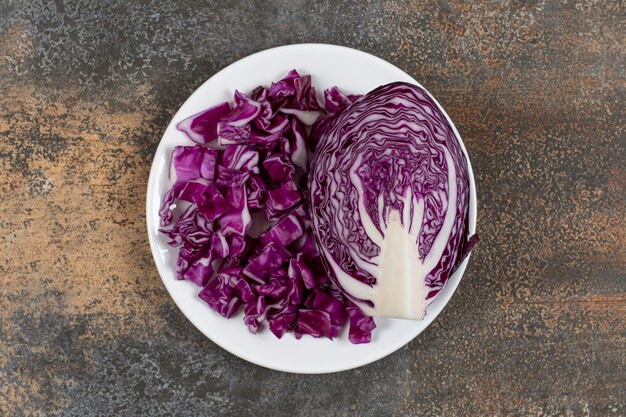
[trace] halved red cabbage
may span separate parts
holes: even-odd
[[[367,342],[375,325],[372,319],[349,311],[355,308],[332,283],[316,249],[306,199],[308,156],[316,142],[307,131],[319,129],[328,113],[319,103],[310,76],[301,76],[294,69],[286,77],[267,88],[259,87],[250,94],[235,91],[234,104],[224,103],[181,121],[176,127],[198,145],[176,147],[173,153],[170,179],[173,186],[164,196],[160,213],[162,226],[168,226],[174,219],[173,206],[185,208],[170,228],[161,230],[171,245],[179,248],[178,279],[186,279],[202,287],[199,295],[211,308],[224,317],[231,318],[243,309],[244,322],[253,334],[266,326],[278,338],[291,331],[299,339],[303,334],[334,339],[350,317],[355,317],[350,324],[349,338],[354,344]],[[325,93],[327,111],[339,111],[356,98],[333,88]]]
[[[442,112],[425,90],[412,84],[397,82],[379,87],[353,102],[349,97],[329,91],[325,99],[340,111],[325,127],[316,129],[319,140],[308,179],[313,227],[318,247],[336,285],[367,315],[419,319],[424,317],[427,305],[444,286],[449,277],[475,241],[468,239],[469,178],[467,162],[455,133]],[[362,340],[361,330],[368,332],[368,324],[354,329],[353,337]],[[358,323],[364,320],[355,309],[350,309],[353,320]]]

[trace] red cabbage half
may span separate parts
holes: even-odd
[[[427,305],[441,289],[475,240],[468,244],[467,225],[469,201],[469,181],[467,163],[459,142],[447,119],[425,90],[412,84],[398,82],[379,87],[358,100],[336,93],[327,93],[339,112],[316,131],[319,141],[311,166],[309,185],[313,227],[319,249],[336,285],[367,315],[419,319],[424,317]],[[359,320],[358,313],[353,311],[352,318]]]

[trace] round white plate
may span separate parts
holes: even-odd
[[[198,296],[200,288],[189,282],[176,280],[176,259],[178,250],[169,247],[160,232],[158,212],[162,197],[170,186],[167,173],[172,150],[175,146],[193,144],[175,127],[178,122],[202,110],[224,101],[231,100],[235,88],[247,93],[259,85],[267,85],[281,78],[294,68],[302,74],[311,74],[318,94],[327,88],[335,85],[349,93],[365,93],[380,85],[395,81],[404,81],[420,85],[411,76],[384,60],[354,49],[324,44],[300,44],[269,49],[244,58],[217,73],[197,89],[182,106],[169,125],[156,151],[149,178],[147,193],[147,226],[150,245],[157,268],[167,289],[179,308],[198,329],[219,346],[247,361],[276,370],[298,373],[325,373],[346,370],[368,364],[386,356],[403,346],[423,331],[440,313],[457,287],[469,260],[463,262],[433,303],[428,307],[426,318],[421,321],[376,318],[377,327],[369,344],[353,345],[348,341],[346,328],[334,341],[303,336],[299,341],[290,333],[278,340],[266,327],[256,335],[251,334],[242,321],[242,314],[227,320],[211,310]],[[468,159],[470,186],[469,233],[474,233],[476,220],[476,194],[473,173]],[[460,136],[448,118],[460,141]]]

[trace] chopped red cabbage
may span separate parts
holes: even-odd
[[[171,188],[164,196],[160,214],[162,226],[174,225],[161,230],[170,245],[179,248],[178,279],[188,280],[202,287],[199,296],[215,311],[228,319],[243,310],[243,321],[253,334],[266,326],[279,339],[289,332],[300,338],[303,334],[334,339],[350,317],[349,339],[354,343],[368,342],[375,324],[372,319],[363,315],[332,283],[316,248],[308,212],[308,201],[305,200],[309,155],[325,128],[329,113],[339,112],[359,96],[344,95],[337,87],[325,91],[325,108],[319,104],[309,76],[302,76],[295,70],[268,88],[259,87],[250,94],[235,92],[233,106],[223,103],[180,122],[176,127],[197,145],[175,147],[170,172]],[[175,220],[172,209],[178,200],[185,209]]]

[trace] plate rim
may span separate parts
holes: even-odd
[[[284,372],[300,374],[328,374],[358,368],[377,361],[391,354],[405,346],[426,330],[444,309],[456,291],[463,277],[470,258],[471,253],[465,258],[454,273],[461,275],[453,282],[448,281],[446,285],[449,289],[440,311],[423,320],[424,327],[406,341],[382,345],[380,351],[376,355],[352,362],[347,366],[339,366],[326,368],[322,370],[299,369],[295,370],[289,367],[272,365],[263,362],[250,355],[235,352],[210,336],[201,327],[197,318],[187,314],[178,299],[173,294],[165,278],[165,274],[156,257],[158,248],[150,226],[153,213],[151,201],[153,189],[156,185],[161,170],[157,167],[157,159],[164,151],[166,134],[171,130],[186,104],[199,94],[205,85],[215,78],[229,71],[232,67],[241,65],[260,56],[295,49],[309,48],[316,49],[332,49],[360,55],[369,60],[373,60],[393,70],[402,72],[416,85],[424,89],[443,114],[453,130],[465,156],[468,168],[470,188],[468,218],[468,235],[474,234],[476,229],[477,214],[478,206],[475,180],[470,158],[462,138],[453,122],[445,110],[426,88],[406,72],[387,61],[372,54],[356,49],[339,45],[320,43],[296,43],[262,50],[246,56],[228,65],[209,77],[192,92],[179,107],[172,117],[161,137],[152,159],[150,171],[146,188],[146,227],[152,258],[161,279],[169,295],[183,315],[206,337],[222,349],[246,361],[265,368]]]

